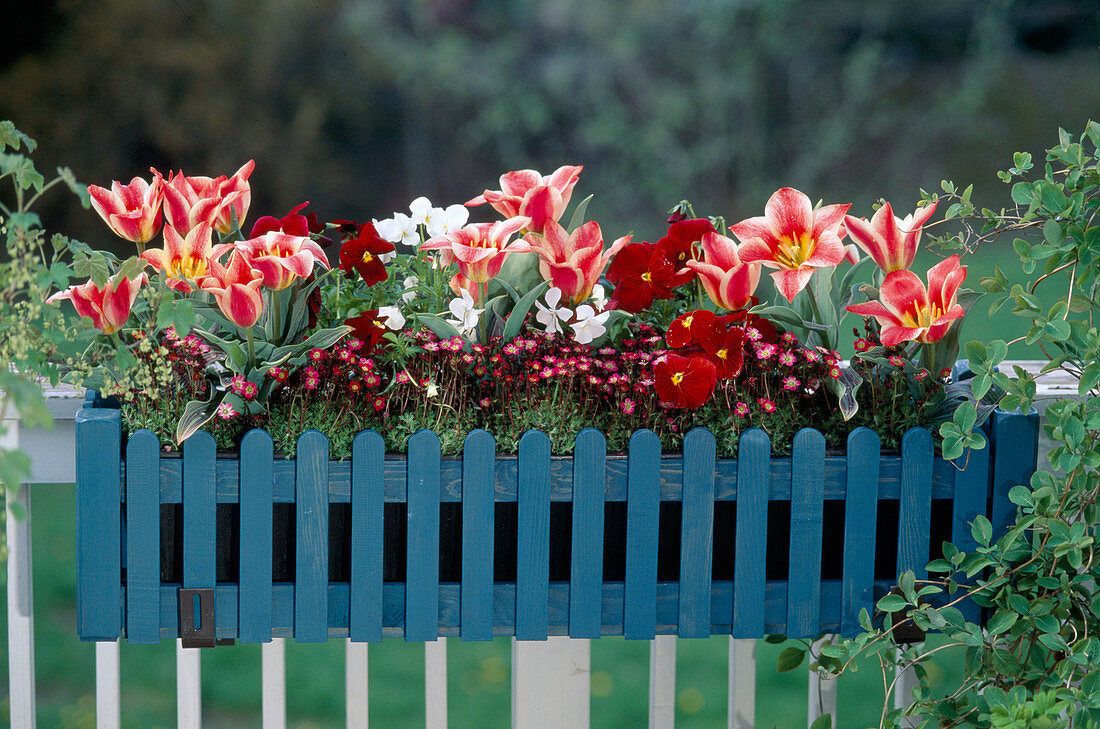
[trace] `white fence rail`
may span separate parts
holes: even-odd
[[[586,729],[589,725],[591,656],[590,641],[553,637],[545,641],[512,641],[512,726],[516,729]],[[7,504],[8,574],[8,641],[10,726],[14,729],[36,728],[30,490],[24,486]],[[32,457],[34,483],[62,483],[74,481],[74,417],[83,399],[74,391],[49,391],[48,403],[57,423],[52,431],[18,429],[12,421],[0,448],[23,447]],[[730,639],[728,654],[728,729],[750,729],[756,725],[756,641]],[[649,729],[673,729],[675,716],[677,637],[661,636],[650,642]],[[285,641],[275,638],[261,650],[262,720],[263,729],[287,729]],[[122,717],[119,644],[115,642],[96,643],[96,729],[118,729]],[[448,726],[447,691],[447,639],[424,643],[425,729],[443,729]],[[177,726],[181,729],[198,729],[202,726],[201,649],[184,649],[177,641]],[[346,719],[349,729],[368,728],[368,644],[348,642],[346,648]],[[813,671],[809,672],[807,726],[827,712],[836,727],[837,689],[834,681],[821,681]],[[1039,390],[1048,399],[1076,394],[1065,383],[1053,380]],[[896,683],[895,706],[906,705],[912,681],[905,676]],[[13,518],[12,503],[26,513],[26,519]],[[773,722],[765,716],[762,724],[769,727]],[[1027,363],[1035,371],[1040,363]]]

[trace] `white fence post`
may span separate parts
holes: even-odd
[[[269,642],[261,644],[262,722],[263,729],[286,729],[286,723],[285,642],[284,638],[274,638]]]
[[[512,641],[512,729],[588,729],[590,720],[590,641],[586,639],[572,639],[562,636],[551,636],[545,641]]]
[[[36,722],[32,565],[30,495],[27,485],[20,485],[15,494],[9,491],[6,496],[6,533],[8,554],[7,577],[8,642],[9,650],[9,698],[11,728],[16,729],[34,729]],[[18,447],[18,419],[6,418],[0,421],[6,431],[0,438],[0,449],[13,450]],[[18,520],[13,513],[13,506],[26,516]]]
[[[95,643],[96,681],[96,729],[118,729],[120,725],[121,708],[120,703],[120,672],[119,641],[101,641]]]
[[[651,641],[650,650],[649,713],[649,729],[673,729],[675,720],[676,648],[676,635],[658,635]]]
[[[368,679],[369,674],[368,651],[368,643],[362,642],[353,642],[348,638],[346,645],[346,729],[368,729],[369,702]]]
[[[808,726],[826,713],[832,716],[832,726],[836,727],[837,715],[837,688],[835,679],[822,679],[816,670],[811,669],[809,673],[808,688]],[[822,645],[836,642],[837,636],[829,633],[815,643],[813,653],[819,652]]]
[[[446,729],[448,712],[447,705],[447,669],[446,638],[440,637],[433,641],[424,642],[425,656],[425,695],[426,729]]]
[[[201,677],[200,648],[183,648],[181,639],[177,639],[177,729],[201,729]]]
[[[736,639],[731,636],[729,640],[728,663],[728,716],[727,721],[728,729],[753,729],[755,718],[756,641],[752,639]]]

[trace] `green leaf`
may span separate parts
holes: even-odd
[[[832,714],[826,713],[820,716],[810,725],[809,729],[832,729]]]
[[[771,634],[773,635],[766,635],[764,638],[765,643],[772,644],[780,644],[786,642],[787,637],[784,635]]]
[[[568,227],[566,231],[571,232],[581,225],[585,223],[585,216],[587,208],[594,195],[591,194],[581,201],[575,208]]]
[[[1008,497],[1011,502],[1017,505],[1029,508],[1034,508],[1034,502],[1031,490],[1025,486],[1021,485],[1016,485],[1009,490]]]
[[[1018,615],[1014,612],[1010,610],[998,609],[989,620],[987,626],[987,634],[994,635],[1005,632],[1011,628],[1018,619]]]
[[[989,520],[984,516],[980,514],[976,516],[971,528],[972,536],[979,545],[984,546],[989,546],[992,539],[992,526]]]
[[[539,296],[550,288],[550,281],[545,281],[527,292],[516,304],[507,319],[502,337],[503,342],[510,342],[517,336],[529,311]]]
[[[805,649],[793,646],[789,646],[781,651],[777,659],[777,672],[787,672],[798,668],[803,662],[805,655]]]
[[[888,613],[897,612],[907,607],[909,604],[902,596],[893,594],[887,594],[881,598],[876,604],[877,609],[883,612]]]
[[[455,337],[461,337],[460,332],[453,325],[437,316],[430,314],[416,314],[415,318],[417,322],[427,327],[441,339],[446,340]]]
[[[1060,213],[1064,211],[1067,205],[1067,199],[1063,190],[1057,184],[1048,183],[1043,185],[1041,196],[1043,206],[1050,211],[1056,213]]]
[[[192,400],[185,405],[184,410],[177,424],[175,437],[176,443],[180,444],[197,431],[215,415],[217,408],[228,393],[222,390],[211,389],[211,398],[205,402]]]

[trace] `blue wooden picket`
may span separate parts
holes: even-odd
[[[449,634],[476,641],[503,634],[534,641],[553,635],[593,638],[612,633],[643,640],[662,633],[696,638],[719,633],[750,639],[773,633],[812,638],[823,632],[856,633],[861,609],[873,615],[875,602],[897,579],[874,572],[876,548],[896,549],[896,568],[925,576],[925,565],[939,545],[929,543],[933,499],[951,500],[951,538],[962,550],[973,548],[970,525],[979,513],[1002,525],[1011,514],[1006,491],[1029,478],[1034,465],[1035,416],[997,414],[988,429],[991,446],[952,463],[935,458],[931,433],[918,427],[905,434],[900,455],[882,455],[878,435],[863,427],[850,433],[845,455],[826,454],[823,435],[809,428],[796,434],[791,457],[772,456],[769,436],[754,428],[740,433],[737,459],[716,459],[714,435],[699,428],[687,434],[682,455],[664,455],[657,435],[644,429],[631,436],[628,456],[607,456],[604,434],[590,428],[578,433],[571,458],[552,455],[548,436],[532,430],[520,439],[518,457],[496,456],[493,437],[482,430],[469,434],[461,459],[441,458],[439,438],[427,430],[413,435],[405,458],[387,458],[378,433],[359,433],[348,462],[330,462],[327,438],[313,430],[300,436],[296,460],[281,459],[264,431],[252,431],[243,439],[239,458],[217,457],[213,437],[200,431],[184,444],[182,457],[162,455],[153,434],[138,430],[122,448],[119,412],[89,401],[78,416],[78,630],[83,639],[149,643],[179,634],[179,588],[214,588],[216,636],[260,643],[279,636],[319,642],[338,635],[371,642],[390,634],[421,642]],[[174,584],[161,576],[161,508],[182,506],[182,570]],[[823,535],[843,532],[840,574],[833,574],[822,548]],[[459,543],[441,543],[440,506],[461,503],[461,526],[443,523],[443,534],[461,535]],[[220,504],[237,504],[236,545],[225,543],[232,532],[218,534]],[[278,504],[291,505],[291,532],[276,538],[272,521]],[[403,545],[388,534],[390,505],[404,507]],[[895,503],[900,517],[896,534],[877,519],[882,502]],[[507,501],[515,505],[514,537],[497,523],[497,509]],[[500,579],[499,549],[514,548],[515,577]],[[605,533],[605,513],[625,513],[625,533]],[[564,533],[568,562],[552,562],[551,541]],[[237,575],[219,582],[219,567],[235,552]],[[679,502],[679,545],[667,542],[676,529],[671,502]],[[607,554],[619,560],[620,576],[604,573]],[[458,574],[441,579],[453,562],[451,549],[461,555]],[[551,564],[568,564],[568,577],[551,577]],[[826,517],[829,503],[843,504],[843,518]],[[276,576],[275,559],[288,560],[288,578]],[[968,620],[979,620],[977,607],[961,604]],[[678,548],[679,562],[671,564],[663,550]],[[658,563],[678,576],[658,578]],[[770,554],[769,546],[782,545],[786,558]],[[330,526],[330,507],[345,516]],[[569,503],[572,512],[556,511],[555,502]],[[780,517],[789,508],[789,527]]]

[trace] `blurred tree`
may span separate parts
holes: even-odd
[[[311,0],[172,0],[56,0],[56,28],[0,71],[0,112],[40,140],[42,160],[71,165],[82,180],[101,184],[147,172],[149,165],[196,174],[231,174],[245,159],[256,158],[254,205],[265,213],[280,213],[308,198],[322,217],[386,217],[421,193],[441,204],[464,201],[490,186],[504,170],[532,167],[547,172],[564,163],[585,164],[579,194],[598,193],[590,210],[609,234],[657,235],[666,209],[686,195],[699,210],[736,219],[758,213],[770,191],[789,184],[830,202],[852,200],[861,213],[880,194],[906,207],[943,176],[989,181],[1013,150],[1037,148],[1056,125],[1079,129],[1100,105],[1100,87],[1090,81],[1097,66],[1098,14],[1086,0],[1013,3],[774,0],[591,3],[584,0]],[[104,236],[87,213],[64,227],[78,236]]]

